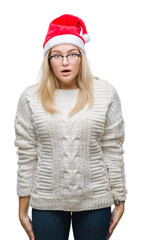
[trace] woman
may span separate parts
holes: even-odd
[[[85,42],[89,41],[89,37],[84,22],[76,16],[65,14],[55,19],[50,23],[43,46],[44,50],[44,58],[41,70],[40,82],[24,90],[19,98],[15,120],[15,131],[16,135],[15,144],[18,148],[17,152],[18,156],[17,187],[17,194],[19,197],[19,219],[30,239],[35,240],[42,240],[53,239],[67,240],[69,235],[70,225],[72,220],[73,233],[76,240],[108,240],[123,214],[127,191],[125,185],[125,177],[123,157],[124,127],[124,123],[119,96],[114,86],[104,80],[100,80],[93,77],[90,71],[85,54]],[[29,206],[32,206],[32,222],[28,214]],[[111,206],[115,204],[114,210],[111,214]]]

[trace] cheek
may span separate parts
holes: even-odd
[[[54,66],[54,64],[51,64],[51,67],[54,73],[57,74],[58,74],[59,70],[59,67],[58,66]]]
[[[78,63],[74,66],[74,70],[75,74],[78,74],[80,67],[80,63]]]

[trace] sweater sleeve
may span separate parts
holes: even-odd
[[[124,151],[123,149],[123,145],[125,138],[125,123],[122,115],[121,104],[119,96],[115,88],[113,86],[113,92],[110,104],[106,115],[106,119],[105,123],[103,136],[101,142],[101,147],[103,152],[104,160],[105,160],[109,176],[110,185],[114,201],[117,200],[121,201],[126,200],[127,188],[126,190],[125,182],[126,184],[125,178],[125,174],[123,156]]]
[[[24,90],[19,99],[17,106],[17,110],[14,123],[15,133],[15,141],[14,143],[17,148],[18,161],[17,162],[18,166],[17,175],[17,195],[22,197],[26,196],[30,196],[32,188],[35,166],[36,166],[37,152],[36,150],[37,148],[36,133],[32,118],[32,114],[29,102],[28,97],[26,94],[26,90]]]

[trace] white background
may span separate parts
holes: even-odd
[[[43,58],[43,52],[42,45],[50,22],[55,18],[66,13],[75,15],[83,19],[86,25],[91,41],[86,44],[87,57],[89,60],[93,74],[108,81],[115,86],[121,99],[122,109],[125,122],[125,132],[126,136],[124,146],[125,151],[124,155],[127,187],[128,190],[127,201],[125,205],[125,212],[111,238],[112,240],[141,239],[141,218],[142,212],[141,208],[142,194],[142,169],[141,165],[142,157],[142,116],[141,112],[142,106],[142,31],[142,9],[140,0],[118,0],[78,1],[74,0],[70,1],[43,1],[29,0],[21,1],[17,0],[9,1],[5,0],[0,2],[0,82],[1,86],[0,93],[0,108],[1,112],[0,123],[1,158],[0,165],[0,189],[1,193],[0,202],[0,223],[1,229],[0,234],[3,240],[8,239],[18,239],[23,240],[28,238],[18,219],[18,198],[16,194],[16,182],[17,160],[16,149],[14,146],[14,140],[15,136],[14,129],[14,120],[18,99],[24,88],[35,83]],[[73,240],[72,230],[71,228],[69,240]]]

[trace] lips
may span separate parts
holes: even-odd
[[[63,69],[61,72],[62,75],[64,76],[68,76],[71,72],[71,70],[69,69]]]
[[[71,72],[71,70],[69,69],[64,69],[60,72],[65,73]]]

